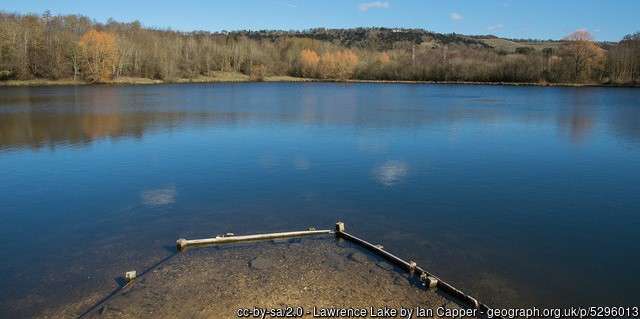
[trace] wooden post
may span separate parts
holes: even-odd
[[[420,279],[426,287],[427,289],[431,289],[436,288],[436,287],[438,283],[438,279],[432,276],[427,275],[426,273],[422,273],[420,277]]]
[[[132,281],[136,278],[136,272],[137,271],[133,270],[125,273],[125,278],[128,283]]]
[[[345,224],[342,222],[337,222],[335,226],[335,228],[336,232],[341,233],[345,231]]]
[[[177,240],[176,245],[178,251],[181,251],[185,249],[187,245],[187,240],[183,238],[181,238]]]
[[[409,261],[409,271],[412,276],[415,272],[417,265],[417,263],[413,261]]]

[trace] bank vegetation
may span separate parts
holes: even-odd
[[[359,28],[355,29],[316,29],[301,31],[180,32],[143,27],[139,22],[122,23],[111,20],[101,24],[83,16],[74,15],[54,16],[47,12],[41,15],[0,13],[0,83],[65,83],[108,82],[112,83],[186,81],[201,82],[222,80],[226,77],[256,81],[268,79],[295,79],[401,81],[548,83],[553,84],[595,84],[636,85],[640,83],[640,33],[630,34],[618,43],[595,42],[588,32],[579,30],[558,41],[508,40],[489,36],[467,36],[455,34],[440,34],[418,29]],[[496,43],[510,43],[503,48]]]

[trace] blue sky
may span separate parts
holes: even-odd
[[[0,0],[0,11],[25,13],[40,13],[48,9],[55,14],[82,14],[103,22],[111,17],[119,21],[139,20],[143,25],[184,31],[203,30],[213,31],[247,29],[305,29],[315,27],[341,28],[363,26],[422,28],[438,32],[472,34],[494,34],[505,37],[551,39],[558,39],[577,29],[587,29],[599,40],[620,40],[625,34],[640,31],[640,0],[542,0],[532,1],[498,0],[473,1],[459,0],[366,0],[362,1],[348,0],[305,1],[301,0],[225,1],[205,1],[187,0],[175,1],[121,0],[99,1],[64,0]]]

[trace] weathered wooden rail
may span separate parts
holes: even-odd
[[[463,302],[465,306],[474,309],[484,310],[488,310],[487,306],[479,303],[476,299],[464,293],[460,290],[449,284],[418,266],[416,262],[412,261],[406,261],[387,251],[380,245],[373,244],[367,241],[345,232],[345,224],[339,221],[336,225],[336,234],[337,236],[356,243],[364,247],[409,272],[410,274],[418,276],[423,284],[429,288],[437,288]]]
[[[300,237],[305,236],[328,234],[332,234],[332,230],[318,230],[308,229],[310,230],[300,231],[285,232],[261,234],[237,236],[233,234],[229,234],[215,237],[213,238],[188,240],[183,238],[177,240],[176,245],[179,252],[185,249],[189,246],[208,245],[239,242],[252,241],[266,240],[282,238]]]

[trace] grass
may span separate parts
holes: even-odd
[[[267,82],[306,82],[315,81],[314,79],[289,76],[267,76],[264,81]]]
[[[535,50],[540,51],[547,47],[556,49],[560,46],[560,42],[547,42],[549,41],[541,42],[517,42],[506,39],[498,38],[490,38],[488,39],[481,39],[479,40],[499,51],[510,53],[514,53],[518,47],[527,47],[532,48]]]
[[[35,79],[31,80],[14,80],[0,81],[0,86],[40,86],[61,85],[81,85],[87,82],[70,79],[49,80],[47,79]]]
[[[238,72],[224,72],[216,71],[211,73],[209,76],[200,76],[195,78],[187,79],[179,79],[170,82],[185,83],[196,83],[219,82],[246,82],[250,80],[249,76]]]
[[[164,83],[207,83],[230,82],[252,82],[249,76],[241,73],[233,72],[214,72],[209,76],[200,76],[193,78],[180,78],[168,80],[162,80],[137,77],[121,77],[101,83],[99,84],[130,85],[161,84]],[[93,84],[82,80],[62,79],[57,80],[39,79],[31,80],[16,80],[0,81],[0,86],[37,86],[60,85],[84,85]],[[267,76],[262,80],[266,82],[300,82],[313,81],[313,79],[303,78],[288,76]]]
[[[113,80],[107,83],[112,84],[159,84],[164,82],[161,80],[157,80],[145,78],[135,77],[120,77],[118,78]]]
[[[502,85],[525,86],[568,86],[572,87],[591,86],[625,86],[637,87],[637,84],[628,84],[616,83],[606,84],[588,83],[584,84],[578,83],[556,83],[536,82],[532,83],[492,82],[441,81],[416,81],[394,80],[360,80],[354,79],[350,80],[328,79],[325,80],[287,76],[267,76],[261,81],[268,82],[334,82],[357,83],[395,83],[458,84],[485,85]],[[141,85],[171,83],[223,83],[246,82],[258,82],[253,80],[247,75],[235,72],[213,72],[208,76],[200,76],[193,78],[181,78],[169,80],[161,80],[137,77],[122,77],[100,84],[115,85]],[[34,79],[32,80],[16,80],[0,81],[0,87],[5,86],[40,86],[63,85],[88,85],[93,84],[88,82],[70,79],[49,80],[45,79]]]

